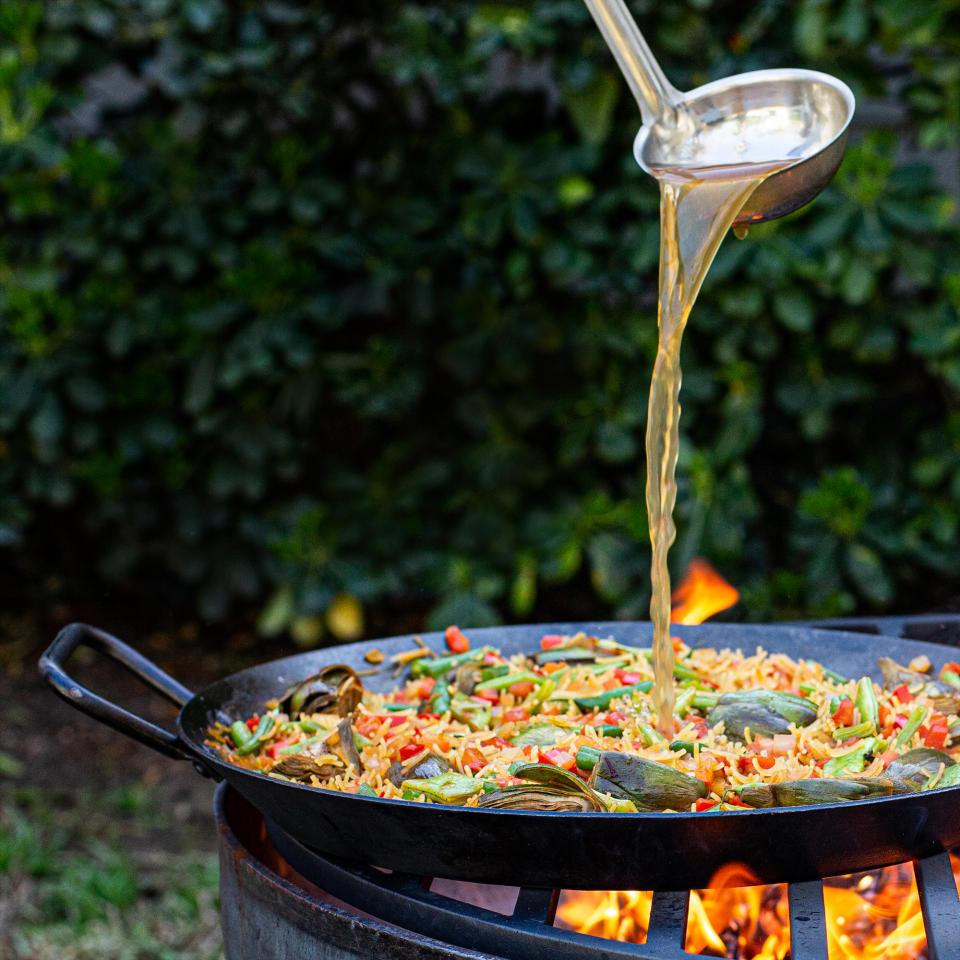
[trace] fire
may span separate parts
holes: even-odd
[[[695,558],[691,562],[671,595],[672,610],[671,615],[672,622],[684,624],[698,624],[736,603],[739,596],[738,591],[721,576],[706,560]]]
[[[878,870],[824,881],[829,960],[913,960],[926,954],[926,941],[915,876],[911,864],[902,864]],[[790,955],[789,911],[786,885],[756,885],[756,877],[747,866],[733,863],[718,870],[707,890],[691,891],[685,943],[686,952],[756,960],[787,960]],[[646,940],[653,894],[642,891],[563,891],[556,916],[556,926],[612,940],[641,943]],[[960,859],[953,858],[955,878],[960,882]]]

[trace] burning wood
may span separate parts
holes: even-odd
[[[830,879],[823,884],[830,960],[921,960],[927,956],[926,939],[912,864],[901,864],[879,870]],[[787,960],[790,956],[789,912],[785,885],[756,885],[756,878],[744,864],[728,864],[715,874],[708,889],[691,892],[685,947],[688,952],[745,960]],[[558,908],[555,925],[589,935],[633,943],[645,943],[653,895],[643,891],[563,891]],[[955,879],[960,880],[960,858],[953,857]]]

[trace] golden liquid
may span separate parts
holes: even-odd
[[[673,737],[675,696],[673,682],[674,655],[670,627],[671,586],[666,557],[677,532],[672,517],[676,496],[675,470],[678,456],[679,394],[681,383],[680,352],[683,331],[701,284],[727,230],[756,187],[768,176],[788,163],[779,162],[705,167],[693,170],[686,168],[663,168],[653,171],[659,182],[661,194],[658,326],[659,340],[650,392],[646,439],[647,470],[646,497],[652,554],[651,572],[652,592],[650,610],[653,629],[654,706],[659,730],[667,738]]]

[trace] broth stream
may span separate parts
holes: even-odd
[[[650,611],[654,629],[653,662],[655,680],[654,701],[660,733],[673,737],[675,697],[673,683],[674,654],[670,626],[671,583],[666,557],[677,532],[672,517],[676,496],[675,470],[678,456],[679,389],[681,384],[680,351],[683,331],[702,282],[723,238],[752,192],[766,177],[787,165],[790,161],[695,168],[663,168],[653,171],[660,185],[659,340],[650,392],[646,440],[647,472],[646,497],[652,554],[651,574],[652,592]]]

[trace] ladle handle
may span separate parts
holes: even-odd
[[[643,123],[646,127],[655,123],[679,100],[679,93],[666,78],[623,0],[583,0],[588,8],[627,81],[640,108]]]

